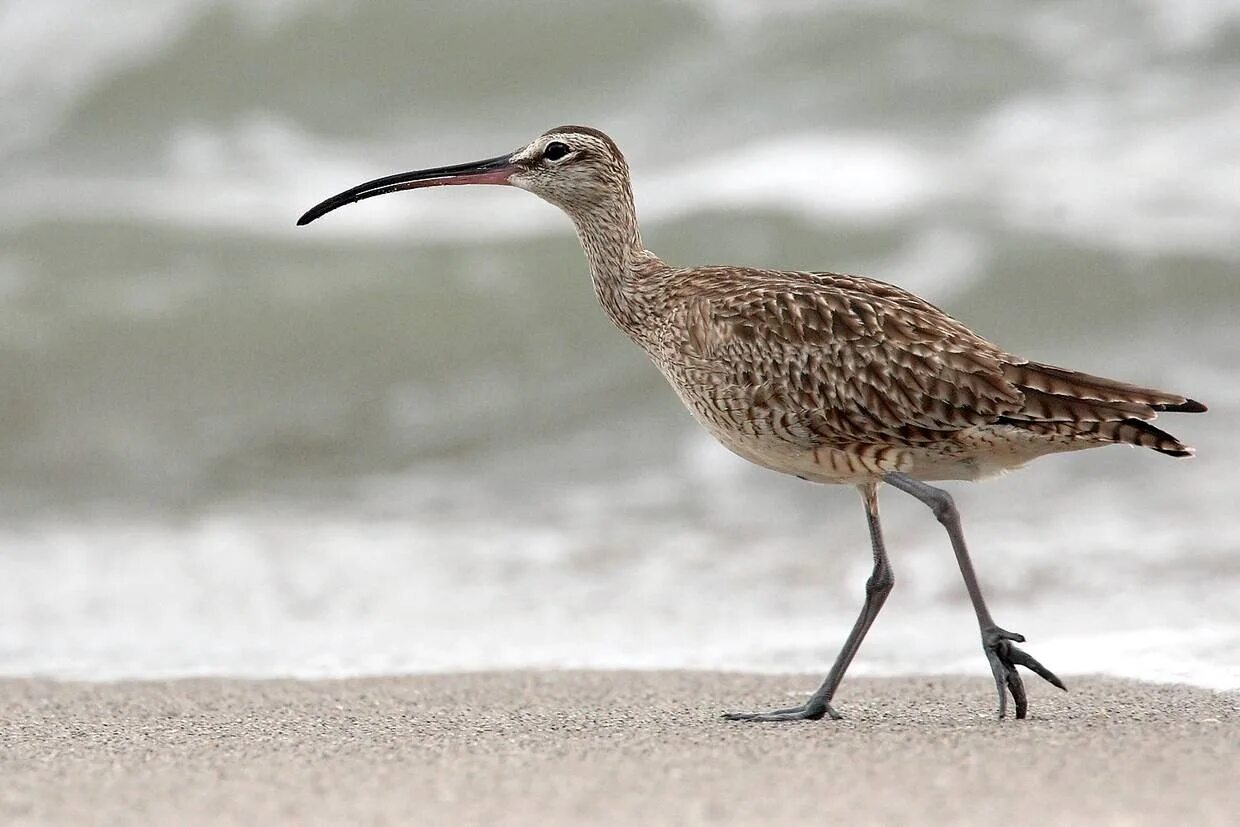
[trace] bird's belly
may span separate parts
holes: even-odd
[[[654,359],[689,411],[722,445],[740,457],[762,467],[815,482],[834,484],[861,484],[880,480],[886,473],[899,472],[920,480],[975,480],[1002,474],[1048,453],[1091,446],[1079,442],[1044,436],[1008,425],[980,425],[944,432],[941,440],[912,444],[893,439],[885,442],[880,431],[864,441],[830,440],[804,430],[794,434],[786,425],[780,433],[768,418],[754,417],[744,397],[701,393],[670,362]]]
[[[831,484],[859,484],[877,479],[885,472],[873,462],[845,448],[820,446],[807,448],[761,437],[753,439],[727,439],[716,434],[721,443],[738,455],[758,465],[810,481]]]
[[[740,457],[760,466],[810,481],[831,484],[860,484],[877,480],[890,471],[912,470],[907,456],[898,449],[889,446],[854,443],[809,446],[793,443],[774,436],[750,436],[704,423],[713,436],[725,447]],[[958,472],[951,478],[965,478]]]
[[[959,431],[941,441],[915,446],[892,444],[848,442],[810,446],[794,443],[775,436],[752,436],[719,425],[700,416],[699,420],[720,443],[738,456],[760,466],[811,481],[830,484],[861,484],[880,480],[887,473],[900,472],[921,480],[976,480],[994,476],[1019,468],[1038,457],[1066,448],[1003,426],[985,426]]]

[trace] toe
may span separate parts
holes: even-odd
[[[1026,719],[1028,706],[1027,695],[1022,679],[1014,667],[1007,667],[1006,672],[1006,685],[1012,696],[1015,707],[1015,719]]]
[[[1009,645],[1003,654],[1005,660],[1013,666],[1018,665],[1023,666],[1058,688],[1066,691],[1066,687],[1060,678],[1027,653],[1015,646]]]
[[[761,713],[742,713],[734,712],[724,713],[723,717],[727,720],[735,721],[758,722],[809,721],[815,721],[827,716],[834,720],[838,720],[843,717],[829,704],[813,704]]]
[[[985,646],[992,647],[996,646],[1002,641],[1010,641],[1018,643],[1026,642],[1026,638],[1022,634],[1013,632],[995,626],[983,630],[983,641]]]
[[[809,720],[803,710],[796,711],[783,710],[764,713],[725,713],[723,718],[733,721],[758,722],[773,722],[799,720]]]
[[[1007,667],[994,649],[987,647],[985,651],[995,682],[996,691],[998,696],[998,719],[1006,718],[1007,708]]]

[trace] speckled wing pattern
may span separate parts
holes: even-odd
[[[1202,407],[1183,397],[1042,365],[1006,353],[931,304],[893,285],[859,276],[730,268],[696,268],[687,272],[683,292],[686,374],[703,417],[754,436],[775,435],[807,446],[874,443],[914,446],[941,441],[966,428],[1000,424],[1014,425],[1034,433],[1135,443],[1173,454],[1190,450],[1147,423],[1160,410],[1195,410]]]

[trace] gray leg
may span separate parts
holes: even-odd
[[[928,506],[947,531],[979,624],[984,650],[991,667],[999,697],[998,717],[1005,718],[1007,707],[1007,691],[1010,691],[1016,708],[1016,718],[1023,719],[1027,713],[1027,698],[1023,682],[1016,669],[1017,665],[1024,666],[1060,689],[1066,689],[1061,680],[1031,656],[1013,644],[1026,640],[1022,635],[1004,630],[995,624],[986,605],[966,547],[959,515],[951,497],[947,492],[911,478],[904,474],[894,472],[885,475],[884,481],[896,488],[910,494]]]
[[[872,545],[874,563],[872,573],[866,584],[866,593],[863,608],[824,682],[804,705],[762,713],[727,713],[724,717],[730,720],[759,721],[820,720],[824,715],[836,720],[841,717],[829,703],[861,645],[865,636],[894,585],[894,576],[886,555],[879,524],[876,483],[859,486],[865,504]]]

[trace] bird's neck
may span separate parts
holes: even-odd
[[[658,258],[644,248],[636,220],[631,194],[626,197],[599,204],[573,213],[572,217],[583,249],[590,267],[596,295],[610,318],[622,330],[633,335],[633,328],[645,314],[642,307],[647,291],[643,289],[642,275]]]

